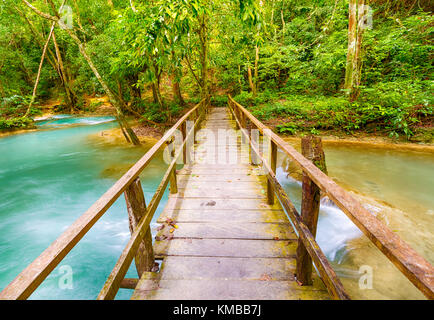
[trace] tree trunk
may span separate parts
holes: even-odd
[[[65,71],[64,69],[54,31],[52,36],[55,48],[56,54],[53,53],[51,49],[47,47],[46,59],[57,73],[61,84],[64,88],[67,98],[67,102],[70,107],[71,105],[71,111],[77,100],[77,98],[71,87],[69,86],[69,82],[67,79],[66,69]],[[22,11],[15,7],[16,11],[22,16],[27,23],[31,31],[42,48],[44,47],[44,39],[42,35],[38,32],[33,24]],[[68,97],[71,96],[71,99]]]
[[[53,42],[55,47],[56,56],[57,58],[58,72],[61,77],[62,83],[66,94],[67,100],[67,104],[69,107],[72,113],[75,105],[77,101],[77,98],[75,94],[72,90],[69,84],[65,71],[62,58],[61,55],[55,35],[54,31],[52,37],[53,38]]]
[[[31,32],[32,32],[35,37],[37,42],[38,42],[42,49],[43,49],[44,45],[44,37],[38,32],[33,24],[22,11],[15,7],[15,9],[24,19],[27,23]],[[48,54],[47,59],[54,69],[59,73],[59,70],[55,62],[56,61],[54,53],[51,51],[49,47],[47,49]],[[60,79],[61,79],[61,75],[59,74]]]
[[[204,14],[199,17],[199,22],[200,26],[199,31],[200,44],[201,50],[200,49],[201,72],[201,78],[200,80],[201,84],[201,95],[202,99],[206,98],[207,100],[209,99],[208,76],[208,17]]]
[[[153,95],[155,90],[154,101],[156,100],[156,101],[163,110],[164,106],[164,105],[160,89],[160,80],[161,74],[158,69],[157,65],[154,62],[154,73],[156,77],[156,78],[153,83]]]
[[[355,100],[359,93],[359,87],[361,83],[361,74],[362,60],[361,54],[363,37],[364,27],[365,9],[364,0],[358,0],[358,14],[357,35],[355,52],[355,56],[353,61],[354,83],[354,88],[352,92],[351,100]]]
[[[153,81],[152,86],[153,102],[156,103],[158,103],[158,98],[157,94],[156,83],[154,82]]]
[[[259,47],[257,44],[255,47],[255,56],[254,73],[254,78],[255,82],[254,84],[255,88],[255,92],[254,94],[256,97],[256,95],[259,90],[259,84],[258,71],[259,53]]]
[[[252,75],[252,71],[250,65],[249,65],[247,69],[248,73],[248,80],[251,91],[254,97],[256,96],[256,90],[255,86],[253,82]]]
[[[242,83],[241,78],[242,80],[241,71],[241,67],[242,66],[238,65],[238,80],[240,88],[240,92],[242,89]]]
[[[118,121],[121,127],[124,127],[128,135],[131,142],[136,145],[140,144],[139,140],[132,129],[129,126],[125,119],[122,111],[121,102],[117,99],[115,95],[110,89],[104,80],[99,73],[92,60],[89,55],[88,55],[84,45],[78,37],[73,29],[70,29],[59,17],[59,13],[55,10],[54,3],[50,0],[49,1],[50,5],[54,8],[55,16],[50,15],[42,12],[37,9],[33,6],[26,0],[22,0],[26,5],[39,15],[44,18],[58,23],[61,28],[66,31],[73,40],[77,45],[81,54],[86,61],[96,77],[103,88],[109,99],[116,109],[117,113]]]
[[[180,79],[182,75],[182,71],[181,71],[179,66],[178,65],[175,61],[176,61],[175,51],[173,49],[171,52],[171,57],[173,65],[173,68],[171,73],[170,74],[170,78],[174,100],[179,104],[183,106],[185,105],[185,102],[182,96],[180,88]]]
[[[185,102],[183,98],[181,93],[179,81],[174,73],[173,72],[170,76],[170,78],[172,89],[174,100],[179,104],[183,106],[185,105]]]
[[[349,12],[348,41],[347,60],[346,64],[345,83],[344,87],[349,93],[353,86],[353,63],[356,44],[356,13],[357,9],[356,0],[349,0]]]
[[[79,39],[75,35],[75,38],[73,37],[77,44],[80,52],[87,62],[106,93],[108,95],[109,99],[116,108],[120,126],[125,128],[131,142],[135,145],[139,145],[141,143],[137,137],[126,121],[122,111],[121,102],[119,101],[103,79],[99,73],[90,57],[87,53],[84,46]],[[70,35],[73,33],[69,30],[68,29]]]
[[[364,0],[350,0],[349,5],[349,16],[348,39],[348,48],[344,88],[352,101],[358,96],[358,87],[360,86],[361,72],[361,53],[363,34],[365,9],[364,4]]]
[[[116,79],[118,95],[120,102],[124,105],[126,105],[126,103],[124,99],[124,96],[122,84],[121,80],[118,78]]]
[[[41,71],[46,53],[48,45],[53,34],[54,29],[55,25],[55,22],[53,22],[46,42],[44,46],[43,51],[41,58],[35,83],[32,95],[32,97],[27,110],[24,116],[25,118],[29,115],[31,108],[35,100],[36,96],[37,88],[39,83]]]
[[[130,90],[130,94],[132,98],[134,104],[141,100],[141,91],[140,87],[136,86],[139,80],[139,75],[138,73],[134,73],[136,74],[129,75],[126,80],[127,80],[129,89]]]

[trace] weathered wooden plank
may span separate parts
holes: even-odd
[[[246,171],[246,173],[252,171],[258,171],[248,163],[244,164],[239,163],[233,164],[228,164],[226,163],[222,164],[216,163],[218,164],[210,164],[194,163],[191,165],[186,165],[181,169],[178,171],[187,171],[196,170],[198,169],[210,171],[215,170],[227,171],[242,170]]]
[[[170,255],[181,256],[198,256],[221,257],[262,257],[266,258],[281,257],[294,257],[296,248],[297,242],[293,240],[257,240],[235,239],[175,239],[170,240],[154,241],[154,249],[155,255],[161,257]]]
[[[164,227],[157,235],[157,237],[161,237],[163,235],[167,236],[171,235],[175,238],[189,238],[212,239],[247,239],[270,240],[276,239],[283,240],[297,240],[297,237],[293,230],[289,221],[286,223],[260,223],[256,222],[252,223],[244,222],[240,223],[219,221],[210,223],[196,222],[185,223],[177,222],[177,228],[171,233],[171,227],[169,226]]]
[[[172,197],[170,197],[165,208],[170,209],[189,209],[198,210],[205,209],[220,210],[224,209],[228,210],[247,209],[254,210],[259,208],[264,209],[281,209],[280,205],[276,204],[274,205],[270,205],[265,201],[258,199],[203,199],[187,198],[183,199]]]
[[[228,279],[223,279],[193,280],[190,279],[186,280],[146,280],[140,281],[131,299],[148,300],[166,300],[177,299],[196,300],[200,299],[205,300],[209,299],[218,300],[290,300],[309,299],[316,300],[329,299],[327,292],[319,286],[322,284],[317,280],[318,286],[307,287],[299,286],[293,281],[240,280]]]
[[[229,175],[223,175],[207,174],[203,173],[199,174],[192,174],[194,175],[178,172],[177,175],[177,180],[179,184],[186,180],[190,181],[211,182],[226,182],[231,183],[248,182],[259,183],[261,182],[265,183],[266,179],[265,177],[236,173]]]
[[[231,190],[233,192],[228,192],[229,190],[210,190],[195,188],[191,188],[183,189],[179,189],[177,194],[171,197],[190,198],[194,198],[217,199],[239,199],[245,201],[252,199],[266,199],[265,190],[248,190]]]
[[[182,210],[175,209],[177,210],[164,209],[157,221],[159,223],[163,223],[169,218],[177,222],[214,222],[218,221],[245,222],[256,222],[260,221],[265,223],[270,222],[270,223],[287,222],[288,219],[285,213],[281,210],[255,209],[257,210],[235,210],[231,209],[227,210],[209,210],[205,209],[197,210],[192,209]]]
[[[234,191],[238,190],[259,192],[262,193],[262,190],[265,190],[264,186],[256,181],[257,180],[251,181],[234,181],[230,180],[224,181],[215,181],[211,184],[207,181],[203,181],[200,179],[190,179],[186,180],[184,179],[177,184],[180,190],[188,188],[191,189],[205,189],[211,193],[215,191],[223,190]]]
[[[295,258],[245,258],[223,257],[199,257],[177,256],[169,256],[164,258],[160,271],[160,280],[217,279],[232,279],[259,280],[266,275],[272,280],[294,280],[295,264]]]
[[[252,175],[258,177],[265,176],[258,174],[261,172],[257,172],[253,169],[248,171],[241,167],[237,167],[233,168],[216,168],[215,170],[211,171],[207,168],[201,168],[183,169],[179,170],[177,174],[181,175],[185,174],[190,175],[225,175],[229,177],[233,176],[234,174],[237,175],[247,175],[245,176]]]

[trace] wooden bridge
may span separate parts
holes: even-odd
[[[114,299],[120,287],[134,290],[131,299],[350,299],[342,284],[315,239],[319,207],[320,191],[327,195],[427,298],[434,299],[434,268],[316,166],[321,155],[315,152],[315,148],[306,148],[306,158],[266,127],[229,96],[227,108],[211,108],[205,99],[185,115],[116,183],[48,248],[0,293],[0,299],[27,299],[42,282],[117,199],[124,192],[130,223],[131,237],[97,299]],[[301,214],[297,211],[275,176],[277,148],[287,154],[303,171],[302,201]],[[167,146],[170,164],[150,203],[146,205],[139,179],[139,175],[159,150]],[[170,194],[168,202],[158,220],[158,232],[153,241],[149,224],[163,195],[170,183]],[[124,278],[134,259],[139,278]],[[178,162],[185,164],[177,171]]]

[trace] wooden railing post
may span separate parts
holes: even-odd
[[[171,194],[175,194],[178,192],[177,183],[176,170],[176,166],[174,166],[174,167],[171,174],[170,175],[170,192]],[[169,154],[172,160],[175,155],[174,140],[173,136],[172,139],[167,141]]]
[[[270,168],[274,174],[276,173],[277,155],[277,145],[273,142],[271,138],[269,138],[268,149],[268,159]],[[272,184],[268,179],[267,181],[267,194],[268,204],[273,205],[275,197],[274,196],[274,191],[272,185]],[[264,137],[265,139],[265,134]]]
[[[259,150],[259,130],[253,126],[250,131],[250,135],[252,143],[253,144],[255,148]],[[253,148],[250,148],[250,152],[251,162],[252,165],[257,165],[259,162],[259,154],[258,156]],[[245,143],[248,141],[242,141]],[[246,139],[244,136],[244,135],[242,136]]]
[[[307,174],[303,172],[302,183],[302,194],[301,219],[308,228],[314,237],[316,236],[318,217],[320,205],[320,189],[310,178]],[[320,137],[308,136],[301,139],[302,150],[302,154],[320,169],[327,174],[325,162],[325,157]],[[302,285],[312,285],[312,260],[308,252],[300,239],[299,238],[297,252],[297,266],[296,271],[297,281]]]
[[[183,143],[186,139],[187,135],[186,121],[184,121],[181,126],[182,140]],[[187,164],[187,144],[184,144],[183,149],[183,164]]]
[[[237,118],[239,120],[238,108],[237,107],[234,103],[232,106],[232,108],[234,115],[236,127],[236,130],[240,130],[241,129],[237,121],[236,122]]]
[[[244,129],[248,128],[247,127],[246,122],[246,118],[245,114],[240,111],[241,117],[241,124]]]
[[[143,192],[139,178],[136,178],[126,189],[124,193],[127,205],[130,232],[133,234],[140,220],[146,213],[146,205]],[[151,271],[154,265],[154,256],[152,244],[152,237],[150,227],[148,226],[144,239],[140,244],[135,257],[135,263],[139,278],[144,272]]]
[[[195,113],[195,117],[194,124],[197,120],[198,122],[198,126],[199,124],[199,119],[202,112],[201,111],[199,107],[198,109],[196,109]],[[193,143],[196,143],[197,141],[196,136],[197,130],[194,130],[193,135]]]

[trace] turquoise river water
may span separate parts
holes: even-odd
[[[54,120],[39,122],[40,130],[27,133],[14,135],[0,139],[0,248],[0,289],[4,288],[11,280],[46,248],[71,224],[82,214],[135,162],[148,150],[150,146],[137,147],[110,144],[97,137],[98,132],[117,127],[112,117],[88,117],[84,118],[60,117]],[[30,298],[39,299],[95,299],[130,237],[124,197],[120,197],[110,210],[106,213],[34,293]],[[165,167],[162,157],[152,161],[142,175],[142,184],[146,200],[150,201],[164,173]],[[58,285],[69,266],[73,273],[73,289],[65,289]],[[121,289],[117,298],[128,298],[131,291]],[[136,276],[132,267],[128,276]],[[159,209],[166,203],[164,198]]]
[[[150,145],[135,147],[110,143],[99,136],[102,131],[118,127],[111,117],[80,117],[58,116],[54,119],[38,122],[39,130],[0,138],[0,291],[10,282],[72,223],[82,214],[135,162],[149,149]],[[354,195],[374,214],[402,237],[430,262],[434,262],[433,240],[434,236],[434,153],[414,152],[345,145],[326,145],[325,149],[329,175],[347,189],[357,191]],[[361,233],[343,213],[331,203],[322,201],[317,237],[319,244],[333,264],[351,296],[356,299],[418,299],[423,297]],[[122,251],[130,236],[124,198],[120,197],[110,210],[106,213],[33,294],[31,299],[95,299]],[[141,179],[146,201],[150,201],[167,167],[161,154],[141,174]],[[289,159],[279,152],[278,178],[293,200],[295,205],[299,208],[301,193],[300,183],[289,175],[291,168]],[[371,287],[361,289],[359,283],[361,265],[372,267],[373,280]],[[72,287],[65,288],[61,285],[65,267],[73,273]],[[116,299],[127,299],[131,295],[131,290],[121,289]],[[160,213],[167,200],[166,192],[155,215],[154,220]],[[126,277],[137,277],[133,266]]]

